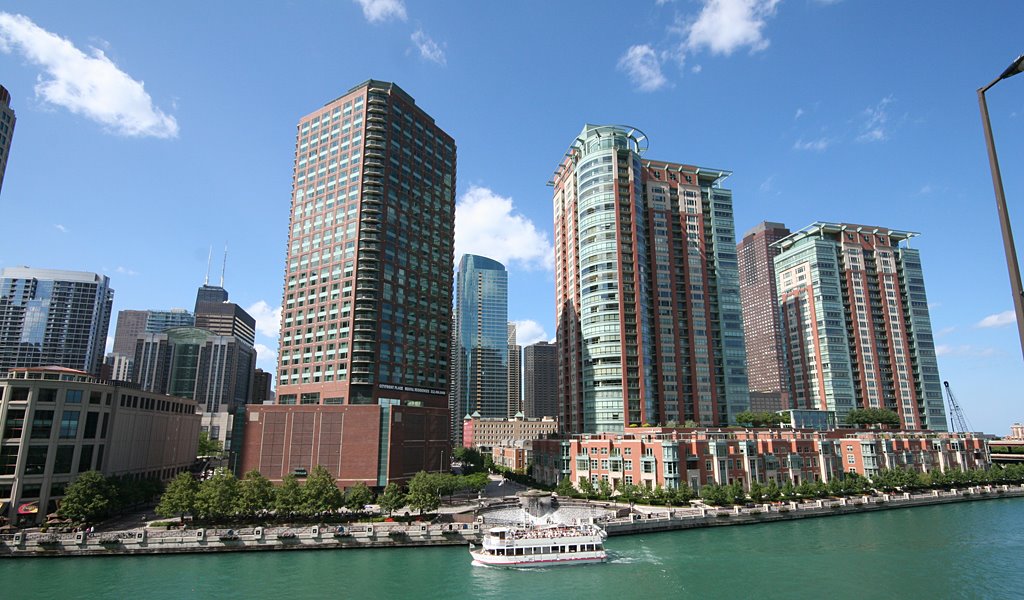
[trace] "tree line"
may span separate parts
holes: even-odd
[[[220,523],[238,521],[303,521],[341,519],[340,509],[345,508],[351,513],[362,513],[367,505],[376,503],[387,516],[406,506],[421,513],[437,510],[443,496],[451,496],[460,491],[482,489],[488,480],[486,474],[466,476],[420,472],[411,479],[406,488],[392,482],[377,494],[361,481],[342,492],[337,486],[336,481],[326,468],[317,465],[302,483],[296,475],[288,474],[278,486],[254,469],[238,479],[227,469],[219,469],[209,478],[200,482],[185,472],[169,483],[156,508],[156,513],[163,517],[184,519],[187,514],[204,523]]]

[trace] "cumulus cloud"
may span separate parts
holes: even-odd
[[[400,20],[405,21],[407,17],[405,6],[403,0],[355,0],[361,7],[365,18],[371,23],[377,23],[386,21],[393,18]]]
[[[503,197],[485,187],[472,186],[459,198],[456,209],[455,236],[455,259],[457,263],[465,253],[481,255],[499,261],[507,267],[516,265],[522,268],[552,270],[554,261],[553,247],[546,234],[542,232],[525,216],[516,212],[511,198]]]
[[[516,340],[518,344],[524,347],[542,341],[546,341],[550,339],[542,325],[533,320],[526,319],[513,321],[516,325]]]
[[[1009,310],[987,316],[977,323],[975,327],[982,328],[995,328],[1010,325],[1016,323],[1016,316],[1014,310]]]
[[[793,148],[796,150],[820,152],[826,150],[831,142],[826,138],[817,138],[819,139],[809,140],[798,139],[794,144]]]
[[[253,346],[257,353],[257,366],[265,371],[272,373],[276,373],[277,361],[277,350],[261,343],[257,343]]]
[[[62,233],[68,233],[68,230],[64,225],[60,224],[55,224],[54,227],[56,229]]]
[[[662,74],[660,59],[652,46],[648,45],[634,45],[629,48],[619,61],[617,67],[621,71],[625,71],[639,91],[652,92],[664,87],[667,83],[667,78]]]
[[[264,300],[260,300],[245,309],[256,321],[256,330],[262,335],[275,340],[278,338],[280,327],[282,310],[280,306],[272,307]]]
[[[119,266],[114,269],[115,273],[122,275],[130,276],[134,276],[138,275],[138,272],[129,268],[123,266]]]
[[[102,124],[115,134],[137,137],[175,138],[179,130],[176,120],[155,107],[142,81],[138,81],[119,69],[101,50],[93,47],[87,55],[69,41],[38,26],[25,16],[0,12],[0,51],[5,53],[18,52],[29,62],[43,68],[35,89],[36,97],[47,103],[58,106]]]
[[[697,18],[687,29],[686,44],[691,50],[706,48],[714,54],[728,55],[740,48],[747,47],[753,52],[767,48],[770,42],[763,34],[767,18],[773,15],[780,0],[707,0]]]
[[[948,345],[940,344],[935,347],[936,356],[957,356],[980,357],[988,357],[997,354],[994,348],[980,348],[969,345]]]
[[[446,58],[444,50],[432,39],[421,30],[417,30],[411,35],[411,39],[418,49],[422,58],[438,64],[442,66],[446,66]]]
[[[861,132],[857,137],[857,141],[862,142],[870,142],[885,141],[889,135],[888,128],[890,117],[888,108],[894,101],[894,97],[890,95],[881,100],[874,106],[866,108],[862,113],[864,120],[861,125]]]

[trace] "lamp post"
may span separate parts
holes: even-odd
[[[999,76],[987,85],[978,90],[978,95],[990,165],[1007,266],[1009,274],[1019,338],[1024,356],[1024,293],[1018,261],[1005,199],[1004,191],[984,93],[1001,80],[1014,76],[1024,70],[1024,55],[1021,55]]]

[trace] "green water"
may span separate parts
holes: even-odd
[[[984,598],[1024,598],[1024,499],[1006,499],[769,524],[705,529],[611,538],[607,544],[611,558],[607,564],[510,571],[471,565],[466,547],[282,552],[126,557],[0,560],[0,598],[361,598],[547,598],[551,599],[710,598]]]

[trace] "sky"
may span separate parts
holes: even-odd
[[[369,78],[396,82],[457,141],[456,255],[478,253],[503,262],[509,270],[509,318],[518,322],[521,344],[555,337],[551,189],[545,185],[584,123],[632,125],[648,135],[650,158],[732,171],[737,237],[764,220],[782,222],[795,230],[817,221],[859,223],[917,232],[941,368],[973,428],[1002,435],[1024,418],[1024,373],[976,93],[1024,51],[1019,29],[1024,7],[1020,1],[748,0],[455,2],[446,0],[179,2],[6,0],[0,7],[0,83],[9,89],[18,120],[1,198],[0,265],[82,270],[107,274],[115,291],[114,310],[191,308],[213,251],[212,284],[220,281],[224,246],[228,247],[224,283],[232,299],[258,318],[259,366],[275,372],[296,127],[299,119]],[[1024,80],[1023,76],[1001,82],[987,94],[1013,226],[1024,234]]]

